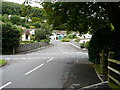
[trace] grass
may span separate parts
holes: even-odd
[[[109,82],[110,89],[111,87],[112,89],[113,90],[120,90],[120,86],[117,85]]]
[[[96,70],[98,73],[98,74],[102,74],[100,73],[102,72],[100,64],[94,64],[94,66]]]
[[[2,59],[0,59],[0,65],[4,65],[4,64],[8,62]]]

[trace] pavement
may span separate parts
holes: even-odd
[[[73,46],[68,42],[53,41],[49,42],[51,43],[50,46],[40,50],[38,50],[34,52],[24,54],[16,55],[4,55],[0,56],[2,58],[8,61],[8,64],[1,68],[2,72],[0,72],[0,75],[2,75],[2,78],[0,78],[0,82],[3,84],[0,87],[0,89],[9,88],[13,89],[18,88],[23,88],[21,89],[28,88],[63,88],[65,82],[69,75],[69,73],[65,73],[69,71],[69,70],[73,65],[73,63],[78,62],[83,63],[77,66],[82,68],[80,70],[84,71],[82,72],[84,73],[78,73],[78,75],[83,76],[85,77],[83,78],[79,81],[83,83],[83,85],[87,85],[94,82],[94,83],[99,82],[98,77],[97,78],[95,71],[94,73],[93,67],[91,70],[91,64],[90,64],[90,68],[87,67],[89,67],[88,62],[88,53],[79,49],[78,49]],[[76,69],[77,70],[79,71],[79,69]],[[93,81],[90,81],[91,80]]]

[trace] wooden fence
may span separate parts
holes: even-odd
[[[118,60],[112,59],[110,59],[114,57],[114,53],[112,52],[109,53],[108,66],[108,83],[111,83],[115,85],[120,86],[120,61]]]

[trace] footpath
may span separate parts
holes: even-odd
[[[88,59],[89,58],[83,58],[79,60],[76,60],[78,61],[72,63],[71,67],[69,67],[69,73],[67,78],[63,86],[64,90],[72,90],[70,89],[75,90],[85,90],[100,89],[111,90],[108,85],[107,82],[108,81],[103,81],[103,82],[99,79],[98,75],[97,75],[93,65]],[[74,43],[74,46],[72,42],[72,44],[70,43],[71,45],[76,47],[76,48],[80,46],[76,46]],[[79,47],[78,49],[80,49]]]

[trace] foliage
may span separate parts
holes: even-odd
[[[12,2],[4,2],[3,0],[2,5],[2,14],[14,15],[18,15],[26,17],[26,16],[29,17],[35,17],[39,18],[43,20],[46,19],[45,15],[45,11],[43,9],[36,7],[32,7],[29,5],[25,6],[23,3],[22,5]]]
[[[75,38],[75,35],[73,34],[68,34],[66,37],[66,38],[73,39]]]
[[[14,47],[19,45],[20,38],[19,40],[20,36],[20,33],[19,28],[15,26],[10,23],[6,23],[2,25],[2,53],[5,54],[11,54],[13,50],[13,46]]]
[[[60,40],[63,42],[70,42],[71,39],[65,38]]]
[[[103,29],[99,29],[99,30],[95,32],[90,41],[88,50],[89,56],[89,60],[94,63],[98,63],[96,64],[100,63],[100,53],[101,53],[103,49],[109,50],[110,48],[110,44],[112,39],[111,38],[111,28],[109,27],[107,27]]]
[[[35,26],[35,28],[41,28],[41,24],[38,22],[36,22],[29,25]]]
[[[12,22],[14,24],[20,25],[21,24],[21,20],[20,16],[16,15],[12,15],[10,18],[10,22]]]
[[[4,64],[8,62],[2,59],[0,59],[0,65],[4,65]]]
[[[39,41],[42,42],[48,42],[49,44],[50,40],[51,39],[43,39]]]
[[[10,2],[2,2],[2,14],[15,15],[20,15],[21,11],[21,5],[16,3]]]
[[[37,41],[33,40],[29,41],[23,41],[19,43],[21,44],[26,44],[37,43]]]
[[[31,35],[30,34],[30,39],[34,41],[35,41],[35,36]]]
[[[41,21],[41,19],[36,17],[32,17],[32,22],[36,22]]]
[[[35,40],[39,41],[43,39],[47,39],[51,34],[51,30],[52,30],[51,26],[50,26],[46,23],[42,23],[41,26],[41,28],[37,30],[35,30]]]
[[[10,20],[7,14],[5,14],[1,16],[1,21],[4,22],[9,22]]]
[[[82,43],[80,44],[81,48],[88,48],[89,46],[89,41],[85,42],[87,43]]]
[[[59,2],[53,3],[49,2],[45,2],[44,1],[43,6],[46,11],[48,19],[48,22],[51,24],[53,24],[53,27],[56,28],[63,24],[66,24],[66,30],[73,30],[85,33],[88,32],[89,29],[91,33],[93,33],[100,28],[102,28],[106,26],[109,22],[109,20],[107,14],[104,9],[105,8],[103,8],[98,4],[100,3],[92,4],[94,3],[89,3],[73,2]]]
[[[29,24],[25,24],[27,23],[21,25],[24,27],[29,28],[30,28]]]

